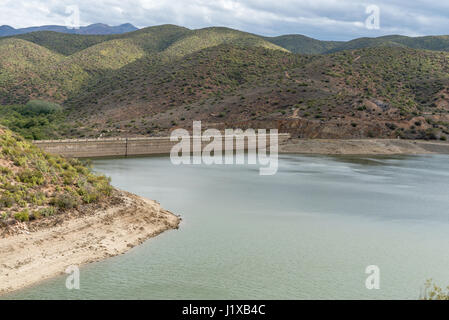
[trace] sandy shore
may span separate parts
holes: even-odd
[[[177,228],[180,222],[180,218],[161,208],[157,202],[149,200],[124,192],[119,192],[117,196],[118,201],[108,208],[94,211],[93,213],[59,220],[48,227],[42,227],[32,232],[25,232],[0,238],[0,295],[22,288],[63,273],[68,266],[74,265],[78,266],[124,253],[133,247],[167,230]]]
[[[432,153],[449,154],[449,143],[445,142],[435,142],[419,140],[404,140],[382,139],[353,139],[349,140],[333,139],[289,139],[286,143],[279,146],[279,152],[284,153],[338,155],[371,155],[420,154],[428,154]]]

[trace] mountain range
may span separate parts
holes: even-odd
[[[260,37],[267,41],[280,46],[294,53],[309,54],[324,54],[347,50],[381,46],[396,47],[405,47],[419,49],[449,51],[449,36],[436,36],[410,37],[398,35],[385,36],[374,38],[359,38],[348,41],[322,41],[298,34],[292,34],[275,37]],[[6,25],[0,26],[0,37],[12,36],[36,32],[49,31],[71,34],[88,35],[108,35],[121,34],[136,31],[139,29],[129,23],[122,24],[118,26],[111,26],[101,23],[97,23],[75,29],[64,26],[51,25],[23,28],[17,29]]]
[[[139,29],[129,23],[124,24],[117,26],[111,26],[101,23],[97,23],[86,26],[83,26],[79,28],[69,28],[65,26],[51,25],[23,28],[16,29],[10,26],[6,25],[0,26],[0,37],[8,36],[12,36],[16,35],[42,31],[49,31],[72,34],[98,35],[115,34],[120,34],[135,31]]]
[[[393,137],[435,139],[445,139],[449,132],[449,36],[410,37],[396,36],[357,39],[347,42],[321,41],[299,35],[264,37],[228,28],[216,27],[193,30],[173,25],[162,25],[120,34],[94,35],[69,34],[49,31],[33,32],[0,39],[0,103],[4,105],[26,104],[32,98],[60,103],[65,107],[65,119],[54,133],[54,137],[80,137],[166,135],[176,127],[189,128],[194,120],[203,120],[203,128],[277,128],[294,136],[313,138],[340,138]],[[22,128],[32,126],[13,115],[9,125]]]

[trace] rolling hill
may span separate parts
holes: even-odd
[[[265,37],[264,39],[285,48],[294,53],[305,54],[328,54],[348,50],[352,50],[365,48],[382,47],[398,47],[436,51],[449,51],[449,36],[438,36],[410,37],[397,35],[385,36],[374,38],[360,38],[349,41],[322,41],[300,35],[286,35],[277,37]]]
[[[78,66],[71,64],[64,65],[64,56],[32,43],[18,39],[0,39],[0,51],[2,55],[0,62],[0,102],[3,104],[24,103],[34,97],[38,97],[56,101],[63,101],[69,92],[77,90],[82,82],[87,78],[87,73]]]
[[[49,136],[87,137],[131,135],[165,135],[178,126],[189,128],[194,120],[202,120],[205,127],[225,128],[231,127],[275,128],[303,137],[336,138],[368,137],[445,138],[449,133],[449,78],[447,44],[448,36],[411,38],[402,36],[357,39],[349,42],[320,41],[298,35],[291,35],[269,38],[221,27],[193,30],[172,25],[163,25],[138,30],[130,33],[109,35],[82,35],[51,32],[37,32],[0,39],[0,101],[2,105],[23,104],[32,98],[62,103],[65,108],[66,122],[59,133]],[[3,114],[13,114],[6,109]]]
[[[145,55],[145,51],[131,39],[117,39],[100,43],[78,52],[66,58],[65,59],[65,63],[71,65],[76,65],[89,72],[94,73],[101,70],[116,70],[136,60],[141,58]]]
[[[222,28],[211,28],[192,31],[184,28],[168,25],[143,29],[127,35],[101,36],[89,36],[85,42],[78,42],[84,36],[74,35],[62,35],[58,33],[37,33],[38,37],[31,33],[19,38],[6,38],[0,39],[0,48],[3,58],[0,64],[0,84],[1,82],[0,100],[1,104],[22,103],[32,98],[39,97],[61,102],[65,100],[67,96],[78,91],[87,81],[98,76],[106,71],[117,70],[138,59],[148,56],[166,61],[181,58],[185,55],[202,49],[226,43],[250,47],[255,46],[267,47],[276,50],[286,50],[253,35],[234,30]],[[60,46],[65,43],[72,44],[72,48],[61,50]],[[66,56],[58,52],[75,52]],[[30,37],[34,42],[22,39]],[[45,43],[45,47],[40,45],[41,41]],[[52,41],[56,38],[64,41]]]
[[[265,40],[284,48],[294,53],[303,54],[321,54],[326,53],[333,49],[337,48],[344,43],[343,42],[335,41],[322,41],[311,38],[301,35],[285,35],[277,37],[264,37]]]
[[[218,45],[224,43],[234,44],[238,45],[261,46],[273,49],[286,50],[261,37],[251,34],[232,29],[215,27],[196,30],[191,30],[173,25],[162,25],[153,27],[144,28],[134,32],[126,34],[110,35],[89,35],[85,36],[70,34],[63,34],[56,32],[35,32],[13,37],[26,40],[45,47],[50,50],[66,55],[71,55],[102,43],[114,40],[128,40],[139,46],[144,50],[151,53],[165,51],[167,56],[177,57],[212,46]]]
[[[160,38],[169,43],[174,41],[170,37],[174,32],[180,37],[186,36],[193,44],[201,45],[201,41],[206,41],[208,30],[216,33],[213,37],[208,39],[214,41],[221,37],[227,37],[228,42],[233,37],[229,35],[232,30],[227,28],[208,28],[197,30],[193,30],[173,25],[163,25],[144,28],[139,30],[130,24],[124,24],[113,28],[103,24],[94,24],[89,26],[74,30],[59,26],[52,26],[34,27],[17,30],[8,26],[0,26],[0,36],[12,36],[35,43],[62,54],[69,55],[85,49],[102,42],[117,39],[140,37],[145,34]],[[296,34],[273,37],[265,37],[246,33],[245,37],[251,41],[265,41],[295,53],[302,54],[327,54],[347,50],[351,50],[372,47],[403,47],[436,51],[449,51],[449,36],[436,36],[410,37],[397,35],[385,36],[374,38],[360,38],[349,41],[323,41]],[[244,32],[233,30],[243,36]],[[196,38],[195,33],[200,33]]]
[[[159,51],[165,48],[176,40],[191,31],[189,29],[172,25],[163,25],[159,26],[144,28],[131,33],[114,35],[87,35],[67,34],[48,31],[29,33],[13,37],[29,41],[42,46],[48,49],[62,54],[68,56],[93,46],[107,41],[119,39],[133,39],[141,45],[145,50],[154,51]]]
[[[113,36],[82,35],[67,34],[51,31],[43,31],[39,32],[34,32],[7,38],[19,39],[28,41],[46,48],[50,50],[67,56],[75,53],[102,42],[109,40],[114,40]],[[2,41],[1,37],[0,41]]]
[[[247,47],[262,47],[275,50],[287,51],[287,50],[257,36],[247,33],[227,28],[212,27],[214,28],[207,28],[193,31],[186,34],[186,36],[171,44],[164,52],[165,56],[170,57],[179,58],[191,53],[207,48],[224,44]]]
[[[350,50],[373,47],[399,47],[437,51],[449,51],[449,36],[437,36],[415,37],[410,37],[395,35],[390,36],[386,36],[375,38],[361,38],[348,41],[326,51],[325,53],[331,53],[346,50]]]
[[[135,135],[153,134],[165,135],[175,127],[190,127],[193,120],[202,120],[205,127],[225,128],[234,126],[260,128],[266,127],[277,128],[302,137],[338,138],[363,137],[392,137],[401,136],[411,138],[439,137],[448,134],[449,89],[449,55],[445,53],[386,47],[364,49],[321,56],[303,56],[259,47],[245,48],[224,44],[187,55],[181,60],[167,64],[149,59],[141,59],[99,80],[81,95],[72,96],[65,104],[72,112],[71,117],[79,131],[75,134],[91,136],[128,134]]]

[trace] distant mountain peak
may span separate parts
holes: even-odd
[[[129,23],[125,23],[117,26],[110,26],[106,24],[102,23],[96,23],[87,26],[83,26],[77,29],[66,28],[66,26],[50,25],[31,27],[16,29],[10,26],[5,25],[0,27],[0,37],[11,36],[33,32],[44,31],[50,31],[73,34],[96,35],[120,34],[139,30],[135,26]]]
[[[13,35],[13,34],[15,30],[14,28],[8,25],[3,25],[1,26],[0,27],[0,36],[4,36]]]

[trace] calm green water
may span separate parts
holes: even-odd
[[[173,166],[168,158],[145,158],[98,160],[93,163],[97,170],[111,176],[114,186],[160,201],[164,207],[183,216],[183,222],[179,230],[167,232],[120,256],[81,268],[81,290],[70,291],[65,288],[65,277],[59,277],[5,298],[72,299],[346,299],[375,299],[418,298],[425,279],[432,277],[444,285],[449,284],[449,156],[384,157],[310,157],[281,155],[279,172],[274,176],[259,176],[257,166]],[[380,290],[365,289],[365,267],[376,264],[380,269]]]

